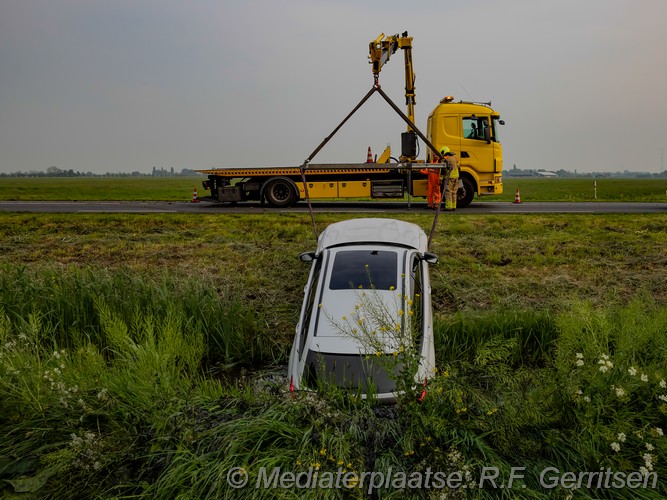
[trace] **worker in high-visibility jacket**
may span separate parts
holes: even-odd
[[[427,174],[428,183],[427,186],[427,207],[430,208],[435,209],[440,205],[442,196],[441,189],[441,183],[440,181],[442,172],[440,168],[427,168],[419,170],[421,174]],[[431,163],[440,163],[440,157],[434,156]]]
[[[446,176],[449,171],[447,184],[445,187],[445,211],[452,211],[456,210],[457,200],[457,195],[459,183],[459,171],[458,160],[454,152],[450,151],[448,147],[444,147],[439,151],[444,158],[446,166],[445,173]]]

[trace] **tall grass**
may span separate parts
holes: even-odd
[[[32,274],[25,266],[6,266],[0,271],[0,305],[11,322],[18,327],[27,328],[30,318],[39,317],[45,331],[38,340],[41,347],[48,348],[75,349],[90,343],[103,352],[111,347],[108,329],[104,329],[104,321],[114,318],[127,325],[131,336],[140,335],[144,328],[142,324],[144,316],[172,321],[178,316],[180,329],[201,332],[205,336],[206,346],[202,359],[208,364],[234,365],[238,363],[260,365],[273,363],[284,348],[269,340],[259,341],[260,333],[265,327],[261,314],[244,306],[236,299],[222,300],[214,288],[197,279],[171,278],[165,273],[155,276],[151,276],[126,270],[110,272],[102,268],[87,268],[51,269]]]
[[[6,266],[0,273],[0,480],[0,493],[35,498],[257,498],[366,496],[368,484],[340,489],[254,488],[261,467],[297,472],[321,471],[426,473],[428,469],[449,473],[460,472],[467,488],[441,491],[413,490],[395,483],[371,493],[380,497],[431,497],[441,493],[454,498],[626,497],[663,498],[667,493],[665,482],[667,447],[663,431],[667,426],[667,310],[643,295],[626,305],[600,308],[576,299],[569,309],[558,313],[513,309],[476,315],[466,311],[435,321],[438,374],[429,384],[423,402],[408,396],[395,406],[381,406],[327,386],[319,393],[288,394],[282,372],[288,346],[274,344],[275,333],[245,307],[195,280],[88,269],[33,273],[24,268]],[[538,476],[547,465],[564,471],[637,470],[660,477],[656,489],[545,488]],[[506,479],[514,467],[525,467],[525,475],[510,491],[478,486],[482,467],[496,467]],[[251,482],[243,489],[233,489],[226,480],[232,467],[243,467]],[[249,368],[278,366],[278,375],[228,370],[231,365]]]

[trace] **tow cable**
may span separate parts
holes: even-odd
[[[440,152],[437,149],[404,113],[400,109],[381,88],[379,82],[378,75],[374,75],[374,85],[369,91],[344,119],[340,123],[318,146],[303,163],[300,167],[300,171],[313,228],[315,238],[317,242],[319,236],[313,210],[306,179],[306,171],[310,163],[320,151],[340,129],[363,105],[375,92],[379,93],[390,106],[424,142],[439,159],[440,163],[445,163],[444,158],[440,156]],[[437,206],[427,245],[430,251],[431,242],[435,232],[440,211],[441,203]],[[450,177],[451,169],[445,166],[429,168],[435,168],[446,169],[446,176],[441,195],[441,201],[444,197]],[[405,164],[407,169],[413,170],[413,163]]]

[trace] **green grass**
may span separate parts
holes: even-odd
[[[48,178],[0,178],[0,200],[15,201],[88,201],[92,200],[113,201],[191,201],[195,186],[202,197],[202,175],[193,177],[167,177],[163,178],[141,177],[90,177],[64,178],[60,177]]]
[[[0,200],[32,201],[77,200],[191,201],[194,187],[198,189],[199,196],[206,196],[201,186],[202,176],[191,177],[157,178],[146,177],[92,178],[4,178],[0,180]],[[559,178],[551,179],[529,178],[512,178],[504,177],[504,195],[475,198],[479,201],[514,201],[515,190],[519,187],[522,201],[560,201],[565,202],[594,201],[593,178]],[[656,202],[667,202],[667,179],[636,179],[602,178],[597,180],[597,201]]]
[[[514,201],[516,190],[519,189],[521,202],[585,202],[589,201],[612,202],[667,202],[667,178],[658,179],[592,178],[518,178],[504,177],[504,193],[499,196],[483,197],[483,201]],[[594,182],[597,182],[597,194],[594,188]]]
[[[438,374],[420,405],[410,393],[395,406],[377,406],[327,387],[319,395],[286,393],[285,367],[308,269],[298,261],[298,254],[315,247],[308,215],[271,213],[258,215],[132,214],[0,214],[0,494],[10,498],[340,498],[341,489],[232,489],[225,480],[230,467],[244,467],[253,485],[262,466],[304,473],[317,466],[322,474],[343,468],[350,472],[461,472],[467,485],[477,484],[483,467],[497,467],[506,479],[514,466],[527,468],[512,490],[485,488],[445,490],[452,498],[566,498],[569,493],[582,498],[665,498],[667,439],[660,433],[667,428],[667,280],[667,215],[582,215],[452,216],[442,219],[432,247],[441,259],[432,270]],[[545,488],[538,476],[546,466],[566,471],[635,471],[649,463],[659,478],[657,490]],[[435,490],[405,490],[393,485],[378,492],[382,498],[433,497]],[[430,229],[429,215],[404,215],[404,219]],[[319,228],[350,215],[319,215]],[[351,489],[347,496],[364,497],[365,490]]]

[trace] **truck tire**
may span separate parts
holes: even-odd
[[[298,199],[296,188],[293,182],[287,178],[276,178],[267,182],[262,189],[263,196],[270,205],[278,207],[287,207],[295,204]]]
[[[457,207],[462,208],[469,206],[473,199],[476,191],[476,188],[473,180],[468,176],[464,175],[461,179],[463,183],[463,188],[460,188],[457,193]]]

